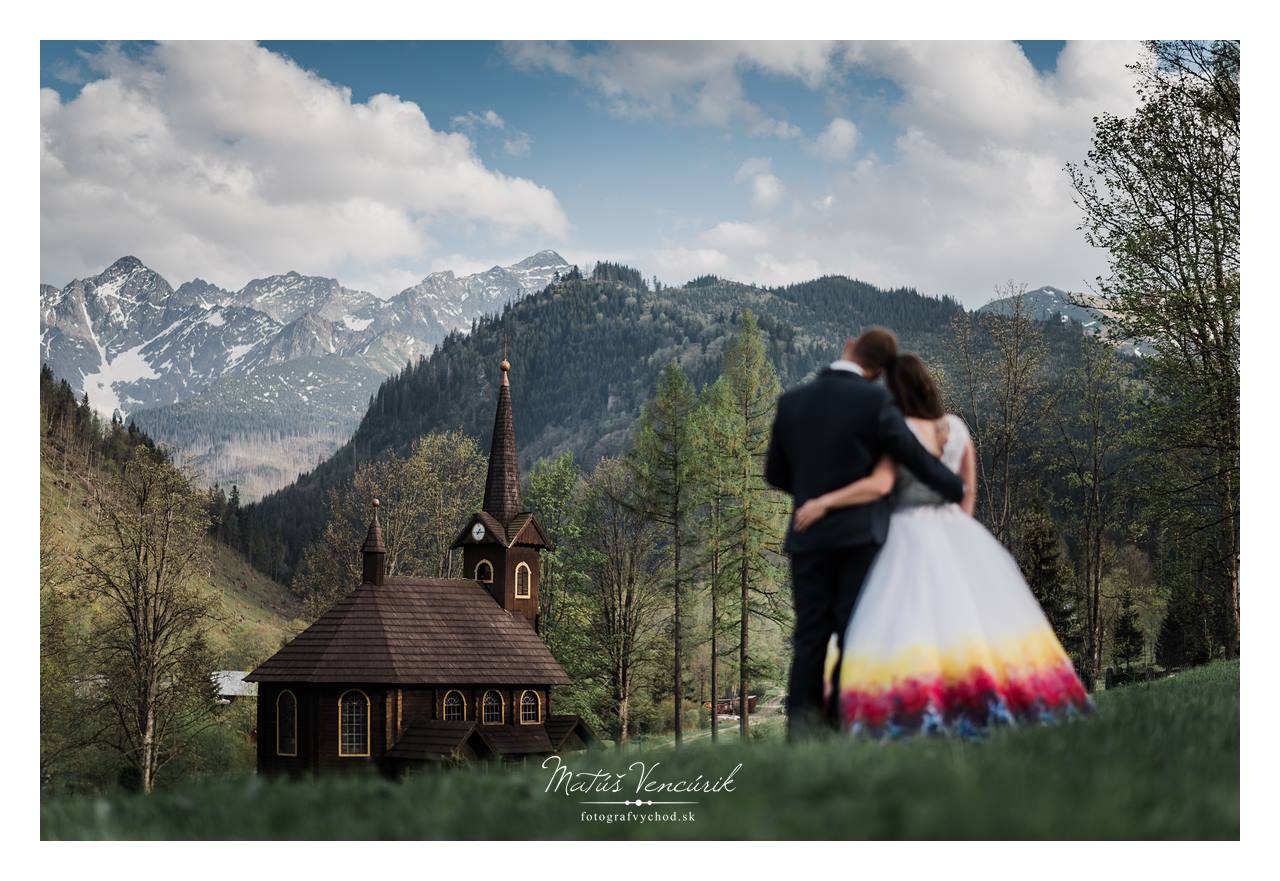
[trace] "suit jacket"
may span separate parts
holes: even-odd
[[[948,500],[959,503],[964,493],[963,481],[920,444],[885,388],[850,371],[826,368],[813,380],[784,393],[779,400],[766,461],[765,478],[772,485],[792,495],[796,506],[868,475],[882,456],[887,454]],[[784,549],[790,554],[884,543],[892,506],[887,498],[868,504],[835,509],[804,532],[795,532],[793,523],[789,527]]]

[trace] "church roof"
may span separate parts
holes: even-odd
[[[396,743],[386,754],[386,758],[419,761],[433,761],[447,759],[462,748],[473,735],[477,723],[469,721],[418,720],[409,725]]]
[[[502,375],[494,424],[482,508],[504,526],[522,511],[519,470],[508,375],[510,364],[505,359],[501,364]]]
[[[571,681],[526,619],[503,609],[477,581],[456,579],[389,578],[381,585],[364,584],[333,606],[316,621],[245,678],[251,682],[357,682],[434,685],[462,684],[559,685]]]

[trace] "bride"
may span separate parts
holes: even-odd
[[[803,531],[835,508],[865,503],[896,492],[888,536],[868,574],[846,631],[838,680],[841,721],[847,731],[873,737],[898,737],[919,733],[980,734],[999,724],[1052,722],[1089,712],[1093,708],[1076,672],[1010,554],[973,516],[976,487],[975,451],[963,420],[942,410],[939,393],[922,360],[904,352],[886,370],[886,382],[919,442],[962,478],[967,490],[962,504],[948,504],[906,470],[883,458],[871,475],[804,504],[795,514],[795,528]]]

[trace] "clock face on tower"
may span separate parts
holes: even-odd
[[[486,534],[486,530],[483,524],[479,523],[475,523],[471,531],[472,539],[478,542],[483,540]]]

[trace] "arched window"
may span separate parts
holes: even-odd
[[[481,560],[476,566],[474,576],[475,580],[485,583],[492,583],[494,579],[493,565],[487,560]]]
[[[277,696],[276,707],[276,753],[280,756],[297,756],[297,703],[295,695],[291,691],[286,689]]]
[[[527,563],[521,562],[516,566],[515,591],[515,598],[529,598],[531,595],[531,570]]]
[[[482,699],[482,711],[481,716],[483,724],[502,724],[505,720],[505,711],[504,701],[500,693],[495,690],[487,690]]]
[[[538,692],[527,690],[522,693],[520,701],[520,718],[521,724],[537,724],[541,722],[541,700]]]
[[[455,690],[451,690],[445,696],[443,702],[443,719],[447,721],[464,721],[466,718],[466,703],[461,693]]]
[[[339,756],[368,756],[370,752],[370,703],[368,698],[363,692],[354,689],[343,693],[339,701]]]

